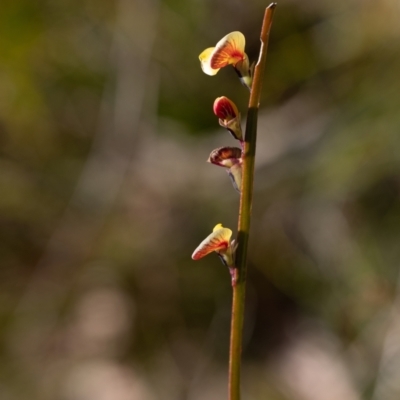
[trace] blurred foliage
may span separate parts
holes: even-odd
[[[212,112],[213,99],[224,94],[234,100],[245,115],[248,94],[231,69],[221,70],[216,77],[207,77],[199,69],[198,54],[233,29],[245,33],[249,58],[256,61],[265,1],[140,0],[35,2],[24,0],[3,0],[0,9],[0,398],[9,400],[164,399],[212,399],[225,397],[231,290],[229,276],[215,256],[195,263],[190,260],[191,252],[217,222],[236,229],[238,199],[223,171],[204,162],[213,148],[234,143],[219,126]],[[257,399],[397,399],[399,395],[398,335],[400,204],[400,107],[399,6],[395,0],[370,1],[282,0],[278,5],[272,31],[260,113],[257,173],[253,214],[243,372],[245,399]]]

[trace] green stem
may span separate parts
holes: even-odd
[[[265,11],[260,38],[261,44],[259,59],[255,68],[249,103],[243,152],[244,153],[242,169],[242,186],[240,200],[237,243],[238,247],[236,253],[236,265],[237,269],[236,282],[233,283],[233,291],[231,329],[229,366],[229,400],[240,400],[240,376],[242,336],[244,316],[247,260],[247,251],[249,238],[251,214],[253,192],[254,170],[254,166],[256,146],[257,126],[258,111],[261,93],[262,83],[266,60],[269,35],[276,3],[271,3]]]

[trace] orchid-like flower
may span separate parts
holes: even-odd
[[[213,108],[214,113],[219,119],[219,124],[230,132],[234,138],[240,141],[243,141],[242,129],[241,128],[241,121],[240,114],[235,103],[228,98],[224,96],[218,98],[214,101]]]
[[[248,57],[244,50],[245,48],[245,36],[240,32],[236,31],[228,34],[219,41],[215,47],[206,48],[199,56],[203,72],[209,75],[214,75],[222,68],[228,65],[232,65],[239,76],[242,83],[250,89],[252,81],[252,74]]]
[[[192,255],[192,259],[195,260],[202,258],[210,253],[215,252],[217,253],[224,265],[225,265],[231,269],[235,268],[234,263],[234,254],[236,250],[237,246],[234,239],[231,243],[230,240],[232,235],[232,231],[228,228],[224,228],[221,224],[217,224],[213,229],[212,233],[205,239],[199,245],[195,250]]]
[[[242,160],[242,153],[240,148],[234,147],[222,147],[215,149],[211,152],[207,162],[223,167],[229,168],[236,164],[241,164]]]
[[[212,151],[207,161],[213,164],[226,168],[229,176],[235,189],[240,193],[241,189],[242,173],[242,153],[241,149],[234,147],[221,147]]]

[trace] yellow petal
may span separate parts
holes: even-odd
[[[214,47],[210,47],[212,48],[208,48],[202,52],[199,56],[199,59],[201,63],[201,67],[204,73],[211,76],[215,75],[218,72],[219,68],[215,69],[211,67],[210,63],[212,54],[215,49]]]
[[[234,65],[245,57],[244,48],[245,50],[245,38],[243,34],[239,31],[235,31],[230,33],[220,40],[217,44],[214,51],[212,52],[210,62],[210,67],[213,69],[221,68],[230,64]]]
[[[213,228],[213,232],[215,232],[215,231],[223,228],[222,224],[220,223],[218,224]]]
[[[232,231],[227,228],[223,228],[221,224],[217,224],[214,228],[212,233],[204,240],[200,244],[195,250],[192,255],[192,260],[197,260],[201,258],[214,251],[219,252],[228,249],[230,245],[230,239],[232,235]]]

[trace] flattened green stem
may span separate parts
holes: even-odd
[[[236,284],[233,284],[233,292],[230,347],[229,372],[229,400],[240,400],[240,375],[242,340],[242,336],[244,316],[245,292],[247,261],[247,252],[249,237],[253,192],[254,170],[255,153],[256,149],[257,123],[258,111],[261,93],[262,83],[265,67],[269,35],[276,3],[271,3],[265,11],[261,33],[260,37],[261,43],[259,58],[255,68],[249,103],[243,152],[244,152],[242,171],[242,188],[240,198],[240,203],[239,214],[236,259],[237,275]]]

